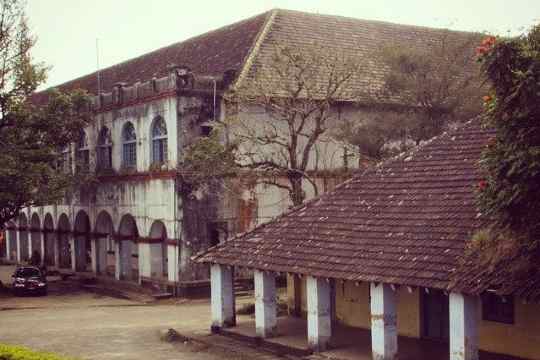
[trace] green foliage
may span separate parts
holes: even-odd
[[[492,84],[492,94],[484,97],[486,112],[486,125],[496,129],[496,136],[482,155],[481,165],[486,177],[479,185],[479,205],[483,212],[494,221],[491,229],[493,246],[502,246],[513,249],[515,255],[528,256],[532,264],[538,259],[538,243],[540,239],[540,25],[536,25],[528,34],[515,39],[497,40],[493,37],[487,38],[477,50],[484,70]],[[506,233],[506,238],[514,244],[510,247],[507,241],[497,241],[497,234],[502,231]]]
[[[85,93],[77,91],[69,94],[52,91],[47,94],[48,102],[42,106],[34,105],[38,98],[32,98],[32,93],[45,81],[46,69],[42,64],[34,64],[30,55],[30,51],[35,42],[29,33],[24,16],[24,3],[16,0],[0,0],[0,12],[3,20],[0,24],[0,60],[5,65],[0,71],[0,145],[2,149],[0,153],[0,229],[8,221],[17,216],[20,209],[28,206],[50,204],[60,199],[71,180],[71,176],[57,172],[58,151],[76,139],[78,132],[88,121],[88,98]]]
[[[191,145],[186,148],[184,157],[179,169],[179,173],[185,193],[189,193],[217,181],[219,182],[225,176],[229,176],[234,175],[237,169],[236,158],[236,153],[237,145],[234,143],[224,143],[220,138],[220,130],[214,129],[209,137],[200,137]]]
[[[0,344],[0,360],[70,360],[74,360],[76,359],[60,356],[52,353],[44,352],[37,352],[21,346],[14,346],[10,345]]]
[[[407,137],[417,143],[431,138],[441,133],[452,123],[465,121],[479,114],[482,110],[481,93],[480,89],[483,82],[476,67],[473,51],[475,45],[479,38],[478,34],[471,34],[444,32],[434,39],[429,48],[420,49],[398,44],[382,49],[382,60],[389,70],[385,80],[385,95],[406,106],[407,110],[401,112],[401,125],[406,131]]]

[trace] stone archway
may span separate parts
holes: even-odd
[[[57,230],[58,247],[59,255],[59,261],[58,266],[63,269],[67,269],[72,267],[72,259],[71,252],[72,252],[70,240],[71,228],[69,220],[67,214],[61,214],[58,221]]]
[[[18,249],[19,253],[17,257],[17,262],[27,262],[30,256],[29,249],[28,221],[26,216],[23,212],[19,217],[18,225],[19,227],[19,236]]]
[[[120,279],[125,280],[138,281],[139,279],[138,250],[137,241],[139,234],[135,220],[132,215],[127,214],[122,217],[120,223],[117,238],[119,242],[120,266]]]
[[[75,262],[75,271],[91,271],[91,255],[90,222],[88,215],[83,210],[79,210],[75,219],[73,236],[74,250],[74,254],[71,255]]]
[[[54,231],[54,227],[53,218],[51,214],[47,213],[44,218],[43,225],[44,247],[44,254],[43,261],[46,266],[57,266],[57,258],[58,250],[56,234]]]
[[[168,254],[167,233],[165,225],[160,221],[154,221],[151,227],[149,236],[150,240],[150,276],[153,278],[168,278]]]
[[[105,210],[99,213],[97,218],[93,242],[96,262],[95,267],[96,273],[113,277],[116,277],[116,258],[114,238],[114,228],[112,218]]]
[[[42,235],[41,224],[40,219],[37,213],[33,213],[31,217],[30,224],[30,246],[29,250],[30,256],[31,261],[33,257],[36,257],[36,262],[39,262],[33,265],[40,265],[43,261]]]

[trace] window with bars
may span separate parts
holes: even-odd
[[[59,150],[60,155],[59,153],[57,168],[60,171],[67,174],[72,172],[71,165],[70,147],[71,146],[67,145]]]
[[[154,121],[151,131],[152,137],[152,163],[157,164],[163,163],[167,162],[167,154],[168,150],[167,139],[167,131],[165,122],[162,117],[157,117]]]
[[[89,165],[90,161],[88,141],[86,133],[82,130],[79,134],[79,138],[77,142],[77,147],[76,158],[77,162],[76,164],[76,168],[78,172],[85,172],[89,171]]]
[[[100,132],[98,137],[97,156],[97,166],[98,170],[104,170],[112,168],[112,143],[110,131],[107,127],[103,127]]]
[[[122,157],[123,163],[123,167],[128,168],[136,168],[137,158],[137,139],[135,130],[131,122],[125,123],[122,133],[123,148]]]

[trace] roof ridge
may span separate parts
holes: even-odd
[[[104,71],[113,69],[133,62],[151,54],[170,48],[206,37],[216,32],[251,21],[256,18],[272,11],[272,10],[254,15],[226,25],[221,26],[197,35],[166,45],[130,58],[106,67],[77,77],[49,87],[39,92],[45,92],[77,81],[88,77]]]
[[[265,40],[274,22],[276,16],[280,9],[274,9],[270,10],[264,25],[257,36],[255,41],[249,51],[242,65],[241,70],[235,82],[232,86],[233,89],[237,89],[250,70],[253,63],[253,61],[259,52],[262,44]]]

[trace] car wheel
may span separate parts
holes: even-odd
[[[40,295],[43,296],[47,296],[48,292],[48,289],[46,288],[44,289],[42,289]]]

